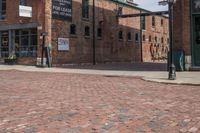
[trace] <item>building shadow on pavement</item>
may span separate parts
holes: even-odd
[[[94,65],[90,64],[77,64],[65,65],[59,66],[59,67],[71,69],[82,69],[99,70],[105,70],[122,71],[167,71],[167,63],[106,63],[104,64],[98,64]]]

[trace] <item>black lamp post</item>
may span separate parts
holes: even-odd
[[[93,29],[93,65],[96,65],[96,36],[95,23],[95,0],[93,0],[93,21],[92,25]]]
[[[170,55],[169,64],[168,68],[169,66],[169,72],[168,79],[171,80],[175,80],[176,78],[176,70],[173,60],[173,38],[172,40],[173,36],[173,6],[176,2],[176,0],[162,0],[164,1],[160,1],[159,4],[160,5],[167,5],[168,3],[169,18],[169,37],[170,49],[169,53]]]
[[[42,46],[41,59],[41,66],[45,66],[43,65],[44,63],[44,53],[45,43],[45,39],[47,35],[47,33],[46,32],[42,32],[41,34],[43,41],[42,42]]]

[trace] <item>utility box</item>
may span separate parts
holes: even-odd
[[[184,71],[185,69],[185,56],[184,51],[183,51],[179,50],[181,51],[173,51],[173,62],[176,68],[176,71]],[[170,52],[168,52],[168,70],[169,68],[170,63],[169,65],[170,62]]]
[[[36,66],[46,66],[47,65],[46,61],[47,63],[47,59],[45,58],[43,58],[43,65],[42,63],[42,59],[41,58],[37,58]]]

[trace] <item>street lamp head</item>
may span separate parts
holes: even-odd
[[[168,1],[166,0],[162,0],[161,2],[160,0],[158,4],[162,6],[166,6],[168,3]]]
[[[161,0],[160,2],[159,0],[159,5],[165,6],[169,4],[175,4],[177,0]]]
[[[169,3],[175,4],[177,0],[168,0]]]

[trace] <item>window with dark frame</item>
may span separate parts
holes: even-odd
[[[82,0],[82,17],[85,18],[89,18],[89,0]]]
[[[86,26],[85,29],[85,36],[90,36],[90,30],[89,26]]]
[[[164,38],[162,36],[161,41],[161,43],[164,43]]]
[[[123,7],[118,7],[118,15],[122,15],[123,13]]]
[[[155,37],[155,42],[157,42],[157,37]]]
[[[6,18],[6,0],[0,0],[0,20],[2,20]]]
[[[128,32],[127,35],[127,40],[130,41],[132,40],[132,36],[131,32]]]
[[[137,32],[135,35],[135,42],[139,42],[139,34]]]
[[[76,35],[76,25],[75,24],[71,24],[70,27],[70,34],[72,35]]]
[[[146,17],[145,16],[141,16],[141,26],[142,30],[145,30],[146,28]]]
[[[161,19],[161,26],[165,25],[164,24],[164,21],[165,20]]]
[[[1,48],[0,46],[1,54],[0,52],[1,55],[0,56],[3,57],[8,57],[9,55],[9,32],[7,31],[0,31],[0,39],[1,43],[0,41],[1,45]]]
[[[36,57],[37,55],[37,29],[27,29],[25,30],[15,30],[15,52],[17,57]]]
[[[97,37],[101,38],[102,36],[102,30],[103,29],[99,28],[97,30]]]
[[[145,40],[146,42],[146,36],[144,34],[142,37],[144,42]]]
[[[25,0],[20,0],[20,5],[26,6],[27,5],[27,1]]]
[[[152,40],[152,38],[150,34],[149,36],[149,42],[153,41]]]
[[[121,31],[119,31],[118,36],[119,40],[122,40],[123,38],[123,32]]]
[[[155,16],[152,16],[152,27],[155,27]]]

